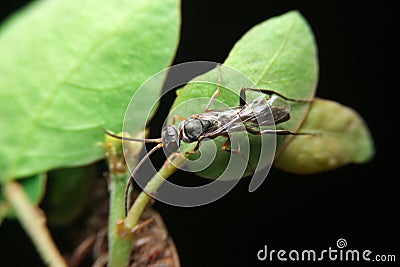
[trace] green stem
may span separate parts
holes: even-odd
[[[137,224],[141,215],[147,204],[151,198],[149,194],[155,193],[159,187],[163,184],[164,181],[176,171],[178,167],[182,166],[184,163],[186,158],[179,154],[172,154],[169,158],[164,164],[157,174],[153,176],[147,184],[144,189],[139,195],[133,204],[130,210],[129,210],[127,218],[125,220],[125,226],[132,231]],[[169,163],[170,160],[173,164]]]
[[[117,230],[117,223],[124,219],[125,215],[124,206],[124,193],[127,180],[129,177],[129,173],[125,172],[126,173],[111,173],[110,176],[109,193],[110,191],[110,205],[108,234],[109,252],[109,266],[114,267],[124,267],[128,265],[132,241],[128,239],[119,236]]]
[[[56,246],[52,238],[46,225],[46,220],[44,212],[37,207],[31,204],[23,188],[16,182],[11,181],[4,185],[4,193],[5,197],[15,211],[17,218],[35,246],[39,254],[47,265],[57,267],[66,267],[67,265]]]
[[[105,153],[108,163],[110,172],[109,189],[110,196],[109,201],[109,213],[108,236],[108,247],[109,251],[108,266],[113,267],[123,267],[128,266],[129,263],[132,240],[122,235],[119,229],[124,225],[123,220],[125,217],[124,202],[125,204],[125,188],[130,175],[127,165],[132,167],[137,165],[138,156],[144,145],[142,142],[128,142],[123,146],[121,139],[108,135],[107,135],[104,143]],[[146,134],[145,132],[140,132],[134,137],[139,138],[144,138]],[[121,133],[120,135],[122,136],[131,137],[129,135]]]

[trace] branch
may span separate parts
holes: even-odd
[[[16,182],[12,181],[4,184],[4,194],[6,199],[14,209],[17,217],[22,226],[34,244],[43,261],[50,266],[61,267],[67,266],[67,265],[64,259],[61,255],[54,242],[46,225],[46,219],[43,211],[36,206],[31,204],[22,186]]]

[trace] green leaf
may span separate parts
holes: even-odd
[[[124,1],[120,0],[112,1],[98,0],[42,1],[35,2],[12,17],[0,27],[0,143],[0,181],[27,176],[54,168],[84,165],[103,157],[104,151],[98,144],[104,137],[101,127],[117,131],[121,129],[126,107],[135,91],[147,78],[168,66],[172,61],[178,42],[180,21],[179,14],[180,4],[178,0],[155,1],[145,0]],[[142,103],[143,107],[152,106],[161,89],[161,81],[150,88]],[[143,129],[146,115],[139,112],[143,109],[138,108],[136,130]]]
[[[254,27],[237,42],[230,53],[224,64],[237,70],[244,74],[248,79],[235,75],[225,66],[221,66],[221,82],[224,87],[228,87],[231,91],[221,87],[221,93],[217,99],[228,106],[235,106],[239,104],[239,92],[242,87],[250,86],[272,90],[280,93],[290,98],[308,100],[313,99],[317,82],[318,68],[316,45],[311,29],[303,17],[297,11],[293,11],[268,20]],[[215,91],[218,80],[217,70],[215,69],[194,79],[194,81],[207,81],[213,84],[195,83],[189,84],[177,92],[177,97],[172,108],[170,122],[174,114],[189,118],[192,114],[203,113],[208,100]],[[301,103],[291,103],[291,120],[278,126],[282,128],[295,131],[299,128],[309,108],[309,104]],[[198,174],[205,177],[214,178],[219,176],[229,160],[229,154],[219,149],[215,162],[208,168]],[[251,150],[250,164],[258,159],[258,139],[251,135]],[[226,138],[216,138],[216,147],[221,148]],[[278,152],[284,143],[291,138],[287,136],[284,140],[280,138],[278,144]],[[189,100],[200,98],[207,99],[197,104]],[[205,147],[208,142],[204,142]]]
[[[46,174],[37,174],[39,175],[32,176],[21,180],[20,184],[24,189],[28,198],[33,205],[37,205],[42,199],[44,195],[47,177]],[[14,218],[15,216],[14,212],[7,203],[6,203],[2,194],[2,190],[0,190],[0,207],[4,207],[0,209],[0,218],[6,216],[10,218]]]
[[[332,101],[317,98],[313,103],[310,111],[300,130],[302,132],[315,132],[321,134],[314,136],[295,136],[278,157],[275,162],[275,166],[289,172],[301,174],[306,174],[315,173],[328,170],[342,166],[349,163],[363,163],[369,160],[374,154],[374,148],[373,141],[367,126],[358,113],[352,109]]]

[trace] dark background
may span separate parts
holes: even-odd
[[[195,208],[177,208],[156,202],[155,207],[161,213],[178,249],[183,266],[265,266],[270,263],[257,261],[256,253],[266,245],[271,249],[316,249],[335,248],[337,238],[346,238],[349,249],[369,249],[375,254],[396,254],[397,262],[400,258],[397,229],[399,224],[396,218],[398,198],[395,191],[396,168],[394,152],[398,138],[393,126],[396,122],[394,108],[390,103],[397,86],[390,83],[389,66],[391,37],[398,33],[388,29],[394,21],[394,7],[387,6],[384,1],[354,3],[354,1],[214,1],[209,0],[195,1],[184,0],[182,4],[182,36],[175,63],[197,60],[223,62],[236,41],[253,26],[262,21],[290,10],[297,9],[306,17],[314,32],[319,50],[320,74],[317,96],[330,99],[352,107],[360,113],[369,126],[376,145],[376,155],[369,163],[361,165],[349,165],[336,170],[320,174],[303,176],[291,174],[273,168],[267,179],[254,194],[247,191],[250,179],[244,179],[225,197],[209,205]],[[0,227],[0,263],[8,262],[10,266],[42,266],[34,249],[17,223],[8,221]],[[152,135],[157,136],[161,127],[161,122],[167,115],[174,96],[170,95],[164,99],[160,109],[151,124]],[[12,4],[1,2],[1,20],[28,1],[13,1]],[[173,180],[186,179],[202,180],[187,173],[179,172],[174,176]],[[384,140],[391,143],[384,150]],[[156,165],[163,162],[155,159]]]

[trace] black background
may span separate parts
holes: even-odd
[[[394,7],[386,6],[385,1],[363,2],[357,4],[353,1],[204,1],[187,1],[182,2],[182,32],[180,44],[174,63],[198,60],[223,62],[236,41],[253,26],[262,21],[290,10],[297,9],[306,17],[314,32],[319,50],[320,74],[317,96],[330,99],[352,107],[360,113],[370,127],[376,148],[376,155],[369,163],[361,165],[349,165],[330,172],[306,176],[289,174],[273,168],[264,184],[252,194],[247,191],[249,179],[244,179],[225,197],[209,205],[195,208],[178,208],[159,203],[154,206],[160,211],[177,246],[183,266],[265,266],[270,263],[257,261],[256,253],[266,245],[271,249],[326,249],[330,246],[335,248],[337,238],[346,238],[349,249],[368,249],[377,254],[395,254],[400,261],[397,229],[399,224],[396,216],[398,199],[395,195],[396,165],[394,160],[398,136],[393,126],[397,122],[391,99],[397,99],[393,95],[398,85],[390,83],[389,64],[392,38],[399,33],[388,29],[394,21]],[[0,227],[0,264],[6,266],[41,266],[42,264],[30,242],[16,222],[7,221]],[[164,98],[160,109],[151,124],[152,136],[159,136],[162,119],[166,117],[174,95]],[[12,4],[1,2],[1,20],[27,1],[13,1]],[[173,179],[201,179],[179,171]],[[384,150],[383,141],[390,142]],[[155,159],[156,164],[162,164],[161,160]]]

